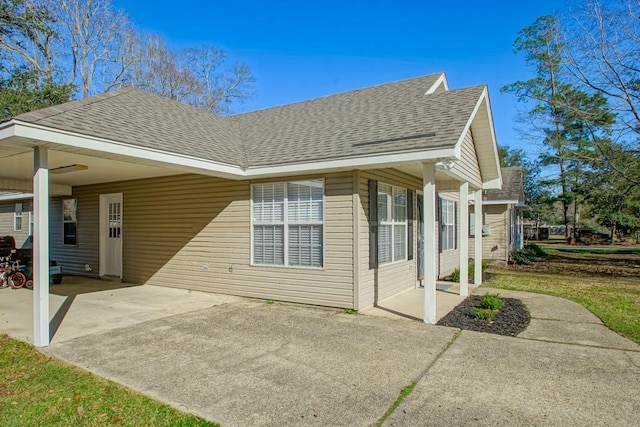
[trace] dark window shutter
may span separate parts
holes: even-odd
[[[414,257],[413,244],[413,238],[414,216],[414,208],[413,201],[414,199],[412,190],[407,190],[407,216],[408,222],[407,231],[408,235],[407,242],[407,259],[411,261]]]
[[[377,180],[372,180],[368,180],[369,198],[369,268],[374,269],[378,267],[378,208],[377,204],[378,194],[378,184]]]

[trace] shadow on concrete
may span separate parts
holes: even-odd
[[[417,317],[395,310],[378,305],[376,308],[385,312],[393,314],[397,316],[411,320],[418,321],[422,322],[424,320],[421,318]]]
[[[126,288],[141,285],[122,282],[118,280],[108,280],[82,277],[78,276],[64,276],[62,284],[54,285],[55,284],[50,285],[50,293],[61,296],[72,296],[89,293]]]
[[[59,328],[61,324],[68,312],[75,299],[76,295],[68,296],[60,307],[51,320],[49,324],[49,339],[52,340]]]

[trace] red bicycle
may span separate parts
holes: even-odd
[[[21,288],[27,284],[27,279],[24,273],[18,271],[20,267],[20,260],[12,261],[10,256],[8,257],[0,258],[0,287],[5,287],[9,286],[14,289],[17,289]]]

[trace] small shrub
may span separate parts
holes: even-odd
[[[494,320],[494,319],[498,312],[498,310],[494,310],[489,308],[475,307],[471,307],[471,310],[475,318],[483,320]]]
[[[510,255],[513,262],[520,265],[528,265],[534,262],[535,260],[535,256],[523,250],[519,251],[512,251]]]
[[[525,251],[536,257],[544,257],[547,255],[545,251],[541,247],[534,243],[529,243],[531,244],[527,244],[524,248],[524,252]]]
[[[266,301],[265,303],[269,305],[275,304],[274,303],[274,301],[272,300],[266,300]]]
[[[347,314],[352,315],[356,315],[358,313],[357,310],[349,308],[347,309],[345,309],[344,313]]]
[[[499,294],[495,294],[487,293],[481,297],[479,303],[481,308],[495,310],[500,310],[504,306],[504,302]]]
[[[468,277],[472,280],[475,274],[475,263],[471,262],[473,263],[469,263],[468,268]],[[453,281],[459,283],[460,281],[460,268],[456,269],[452,272],[451,277]],[[482,262],[482,268],[483,272],[487,268],[488,264],[486,262]]]

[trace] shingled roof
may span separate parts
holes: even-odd
[[[454,148],[484,88],[480,86],[425,95],[436,79],[437,74],[424,77],[382,85],[294,104],[244,114],[233,117],[237,122],[247,147],[251,166],[279,164],[313,159],[318,160],[351,157],[381,153],[444,148]]]
[[[501,168],[502,180],[503,181],[501,190],[485,190],[483,197],[483,200],[488,201],[511,201],[524,202],[524,192],[523,188],[524,182],[523,171],[523,167],[509,167],[505,168]]]
[[[128,88],[19,115],[16,120],[128,144],[239,166],[243,168],[390,153],[448,148],[454,148],[470,118],[485,87],[481,86],[426,94],[443,74],[439,73],[408,80],[385,84],[293,104],[227,117],[223,117],[133,88]]]

